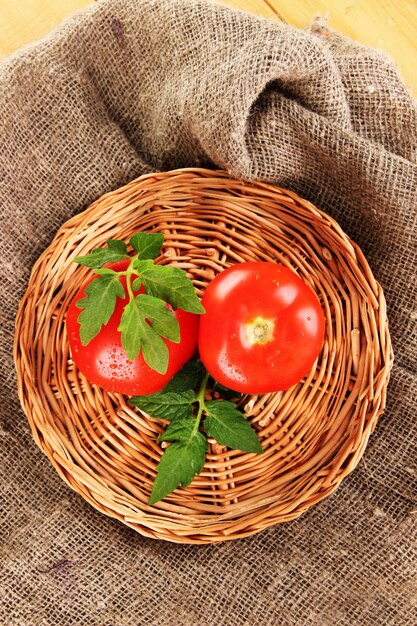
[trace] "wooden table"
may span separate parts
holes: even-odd
[[[395,60],[405,81],[417,95],[417,72],[415,68],[415,62],[417,58],[417,0],[221,0],[226,4],[260,15],[282,20],[299,27],[306,27],[315,16],[328,16],[329,26],[362,42],[385,51]],[[40,37],[55,27],[67,16],[91,4],[93,0],[0,0],[0,59],[22,46]]]

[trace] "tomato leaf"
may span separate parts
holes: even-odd
[[[158,334],[175,343],[180,342],[180,336],[179,323],[172,310],[169,309],[163,301],[150,295],[145,294],[141,294],[136,297],[141,313],[151,324]]]
[[[197,394],[191,389],[180,392],[176,392],[172,391],[168,392],[163,391],[145,396],[135,396],[130,399],[130,403],[157,419],[168,419],[172,421],[191,418],[193,414],[193,404],[197,399]]]
[[[81,344],[85,345],[99,333],[103,325],[109,321],[115,309],[117,298],[128,296],[128,302],[123,308],[118,329],[121,334],[120,340],[129,360],[134,360],[140,352],[149,367],[161,374],[165,374],[168,368],[169,348],[165,341],[180,343],[180,326],[173,309],[181,308],[190,312],[204,312],[193,285],[184,271],[180,269],[154,265],[153,260],[160,254],[164,238],[164,234],[139,232],[133,235],[129,242],[136,252],[135,256],[129,256],[127,252],[128,248],[124,241],[113,239],[107,240],[107,247],[93,250],[88,255],[76,257],[76,262],[94,269],[97,277],[86,286],[85,295],[76,305],[83,310],[78,316]],[[122,268],[102,267],[122,260],[127,261]],[[145,293],[135,295],[142,285]],[[126,295],[124,286],[125,277],[127,282]],[[123,282],[118,281],[123,275]]]
[[[107,239],[107,244],[110,249],[116,250],[125,255],[127,255],[127,246],[125,242],[120,240],[110,239],[108,241]]]
[[[160,233],[154,233],[138,232],[131,238],[129,242],[139,255],[139,258],[143,260],[154,259],[160,255],[161,249],[163,243],[164,235]]]
[[[190,359],[183,367],[165,386],[162,391],[163,393],[170,392],[182,392],[198,388],[203,378],[205,371],[205,369],[201,361]]]
[[[155,265],[151,260],[139,260],[134,262],[134,269],[139,275],[147,293],[157,298],[161,298],[168,303],[175,309],[181,308],[182,310],[195,313],[204,313],[205,311],[199,300],[194,288],[192,281],[188,278],[184,270],[174,267]]]
[[[167,346],[159,334],[145,322],[144,327],[144,334],[142,342],[142,352],[144,360],[150,368],[163,375],[167,370],[169,362],[169,351]]]
[[[207,416],[204,422],[204,429],[208,436],[213,438],[220,444],[228,447],[246,452],[262,453],[263,450],[257,435],[245,417],[236,407],[234,403],[226,401],[210,401],[205,404]]]
[[[108,247],[92,250],[88,255],[76,257],[73,262],[92,268],[101,268],[105,263],[117,262],[127,258],[127,250],[125,242],[111,239],[107,241]]]
[[[115,270],[108,268],[96,268],[94,273],[98,275],[118,275],[118,274]]]
[[[143,326],[146,323],[141,314],[138,305],[137,298],[134,298],[126,305],[122,314],[118,330],[121,334],[121,342],[129,360],[133,361],[140,352],[144,331]]]
[[[157,474],[149,500],[148,504],[152,505],[165,497],[181,485],[185,488],[191,483],[195,475],[202,471],[208,446],[207,441],[203,434],[195,429],[195,418],[176,421],[169,425],[159,440],[172,442],[170,446],[166,448],[157,467]]]
[[[207,384],[210,378],[200,361],[191,360],[182,369],[160,392],[146,396],[135,396],[130,399],[131,404],[158,419],[169,419],[170,423],[158,441],[171,443],[164,453],[157,467],[157,473],[149,501],[151,506],[176,489],[180,485],[186,487],[191,483],[195,475],[202,471],[208,447],[206,436],[213,437],[222,445],[247,452],[263,453],[262,447],[256,433],[244,416],[232,402],[218,400],[206,402],[204,398]],[[204,411],[206,415],[203,424],[206,435],[199,430]],[[194,418],[195,404],[199,405]],[[194,389],[199,386],[198,395]]]
[[[132,288],[134,292],[138,291],[139,290],[141,286],[143,281],[142,282],[141,278],[136,278],[132,283]]]
[[[173,420],[190,418],[193,414],[193,404],[198,399],[195,390],[200,384],[204,374],[204,367],[200,361],[190,360],[183,367],[165,386],[162,391],[144,396],[134,396],[130,398],[130,403],[157,419],[166,419]]]
[[[80,338],[83,346],[89,343],[100,331],[102,326],[108,323],[115,309],[117,297],[123,298],[125,294],[123,286],[118,279],[117,274],[107,274],[107,273],[98,277],[89,283],[85,289],[85,296],[77,302],[77,307],[83,309],[77,318],[80,325]]]
[[[126,305],[122,315],[118,329],[121,333],[121,341],[129,360],[134,360],[141,350],[145,361],[150,367],[161,374],[165,374],[168,366],[169,353],[168,348],[161,337],[177,342],[179,341],[179,324],[174,315],[161,300],[145,294],[139,294]]]

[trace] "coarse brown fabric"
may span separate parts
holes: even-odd
[[[98,3],[40,42],[11,57],[0,67],[1,327],[1,526],[0,623],[9,626],[173,626],[356,626],[377,625],[414,626],[417,622],[416,410],[417,406],[416,323],[417,107],[390,61],[379,53],[346,40],[318,25],[306,32],[198,0],[111,0]],[[349,235],[362,247],[387,296],[396,361],[389,390],[388,406],[359,466],[334,494],[292,523],[273,528],[245,540],[204,547],[171,544],[146,539],[93,509],[61,481],[33,441],[17,398],[12,353],[14,317],[32,265],[62,223],[102,194],[145,172],[204,164],[223,167],[237,176],[274,182],[297,191],[337,218]]]

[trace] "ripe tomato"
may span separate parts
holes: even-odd
[[[115,311],[107,324],[102,327],[98,335],[83,347],[81,343],[77,318],[82,310],[75,305],[77,301],[84,297],[86,285],[96,278],[95,275],[81,287],[72,301],[67,312],[66,323],[69,344],[73,361],[90,382],[112,392],[117,392],[127,395],[147,395],[161,390],[165,385],[193,355],[197,347],[199,315],[177,309],[174,313],[179,323],[180,331],[180,343],[175,343],[162,338],[169,350],[169,362],[167,372],[163,375],[151,369],[145,362],[141,353],[132,361],[128,360],[124,349],[121,344],[121,335],[118,329],[122,313],[128,299],[117,298]],[[123,271],[130,264],[128,260],[105,265],[116,271]],[[126,277],[120,277],[126,292]],[[144,292],[142,288],[136,293]]]
[[[271,392],[287,389],[309,373],[322,347],[325,328],[325,319],[316,295],[294,272],[282,265],[270,262],[247,262],[235,264],[219,274],[207,287],[202,300],[206,313],[201,316],[199,334],[199,349],[201,359],[209,373],[222,385],[238,392],[256,394]]]

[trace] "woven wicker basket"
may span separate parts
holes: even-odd
[[[265,184],[245,183],[216,170],[189,169],[144,176],[105,196],[64,224],[35,265],[17,316],[15,354],[20,398],[36,441],[64,480],[97,509],[123,522],[146,536],[182,543],[210,543],[248,536],[279,522],[292,520],[334,491],[342,479],[356,467],[385,404],[386,388],[392,363],[392,349],[387,326],[384,296],[360,250],[343,232],[334,220],[292,192]],[[156,440],[165,426],[128,405],[127,398],[92,387],[74,366],[69,353],[64,322],[68,304],[90,271],[73,263],[73,258],[105,244],[108,238],[128,239],[136,230],[163,232],[165,260],[187,270],[199,294],[217,273],[235,261],[274,260],[292,268],[316,291],[327,317],[325,345],[315,367],[303,381],[284,392],[244,398],[245,410],[261,441],[266,453],[259,455],[230,451],[212,442],[203,471],[187,489],[179,489],[151,508],[147,504],[161,450]]]

